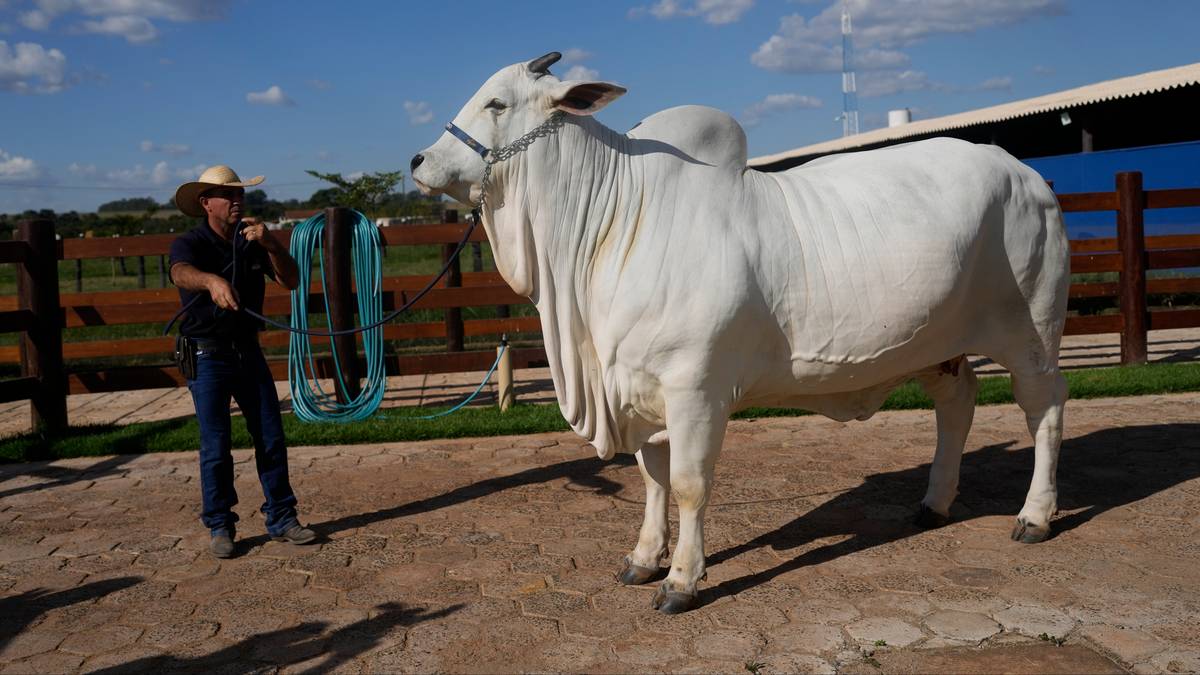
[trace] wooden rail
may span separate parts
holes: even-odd
[[[17,240],[0,242],[0,263],[15,263],[21,270],[18,296],[0,297],[0,332],[22,332],[21,345],[0,347],[0,362],[21,363],[21,376],[0,382],[0,402],[30,398],[35,426],[42,429],[66,426],[65,393],[101,392],[154,387],[174,387],[183,384],[174,368],[154,365],[68,373],[62,362],[137,355],[168,355],[174,343],[171,337],[62,342],[61,329],[108,325],[164,323],[179,309],[178,292],[172,288],[100,293],[59,293],[54,258],[73,261],[120,256],[164,256],[176,235],[54,241],[52,222],[24,225]],[[1118,226],[1118,237],[1070,241],[1072,273],[1116,273],[1116,279],[1071,284],[1070,299],[1117,298],[1121,313],[1067,318],[1065,334],[1121,333],[1122,363],[1140,363],[1146,360],[1146,331],[1200,326],[1200,309],[1148,311],[1147,298],[1169,294],[1200,294],[1200,277],[1146,279],[1147,270],[1200,267],[1200,234],[1144,237],[1142,215],[1145,209],[1200,206],[1200,189],[1142,190],[1140,173],[1117,174],[1114,191],[1058,195],[1063,211],[1114,211]],[[389,356],[385,361],[390,374],[475,371],[486,369],[495,357],[492,351],[464,351],[464,337],[540,332],[540,321],[535,317],[508,318],[507,307],[529,302],[513,292],[496,271],[462,271],[456,262],[445,280],[414,306],[443,311],[445,320],[385,325],[385,340],[446,339],[445,353]],[[441,246],[445,255],[462,239],[468,225],[451,221],[440,224],[384,227],[380,231],[385,246]],[[432,280],[427,274],[386,277],[382,286],[385,312],[400,306]],[[267,288],[263,313],[286,317],[290,312],[290,293],[272,285]],[[540,348],[512,350],[516,367],[544,364],[545,356]],[[504,309],[499,318],[463,320],[461,307],[496,306]],[[270,330],[260,335],[264,347],[284,347],[289,343],[286,331]],[[310,306],[322,307],[325,290],[318,284],[310,289]],[[277,380],[287,378],[286,364],[281,361],[271,363]],[[331,358],[317,360],[322,373],[332,376]],[[343,302],[355,303],[352,287],[340,293]],[[475,229],[469,241],[486,242],[482,228]],[[274,232],[287,243],[291,232]]]

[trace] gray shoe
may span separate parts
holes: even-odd
[[[234,545],[233,536],[227,532],[220,532],[213,535],[210,542],[210,551],[214,557],[225,559],[232,557],[234,552]]]
[[[313,530],[296,523],[290,527],[280,535],[273,536],[274,541],[285,542],[298,545],[313,543],[318,535]]]

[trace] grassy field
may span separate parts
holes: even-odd
[[[446,408],[384,409],[368,420],[351,423],[303,423],[290,414],[283,417],[289,445],[339,445],[539,433],[569,429],[555,405],[519,405],[505,414],[492,407],[472,407],[436,420],[411,420],[404,417],[430,414]],[[194,451],[198,446],[199,430],[193,417],[123,426],[111,425],[73,428],[62,438],[48,439],[29,434],[0,439],[0,461],[24,461],[72,457],[157,452]],[[1081,370],[1066,372],[1072,399],[1128,396],[1200,391],[1200,363],[1185,363]],[[897,389],[884,405],[884,410],[931,409],[933,404],[917,385],[911,382]],[[1012,403],[1011,384],[1007,376],[981,377],[978,401],[981,405]],[[755,408],[738,413],[736,419],[807,415],[804,410]],[[251,440],[243,425],[234,423],[233,442],[235,447],[251,447]]]

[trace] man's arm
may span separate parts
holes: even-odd
[[[248,241],[257,241],[267,252],[274,275],[275,280],[286,289],[293,290],[299,285],[299,272],[297,264],[288,251],[266,228],[265,224],[258,222],[252,222],[243,229],[243,237]]]
[[[238,309],[237,301],[231,285],[223,278],[215,274],[204,272],[188,263],[178,262],[171,266],[170,273],[171,280],[177,287],[192,291],[205,291],[209,293],[214,303],[220,308],[234,311]]]

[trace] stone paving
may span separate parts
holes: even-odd
[[[1200,658],[1200,394],[1069,402],[1054,538],[1036,546],[1013,543],[1007,535],[1030,480],[1032,453],[1022,413],[1011,405],[979,408],[963,462],[962,492],[949,526],[926,533],[908,525],[924,487],[936,432],[929,412],[888,412],[848,426],[818,417],[738,421],[731,424],[708,517],[708,575],[697,611],[669,618],[649,608],[653,586],[621,587],[613,578],[622,557],[635,544],[644,492],[632,461],[600,462],[589,447],[570,434],[292,449],[292,472],[304,519],[324,536],[319,545],[296,548],[264,537],[251,453],[236,451],[241,520],[239,557],[214,561],[199,521],[196,452],[0,465],[0,672],[547,672],[1197,672]]]

